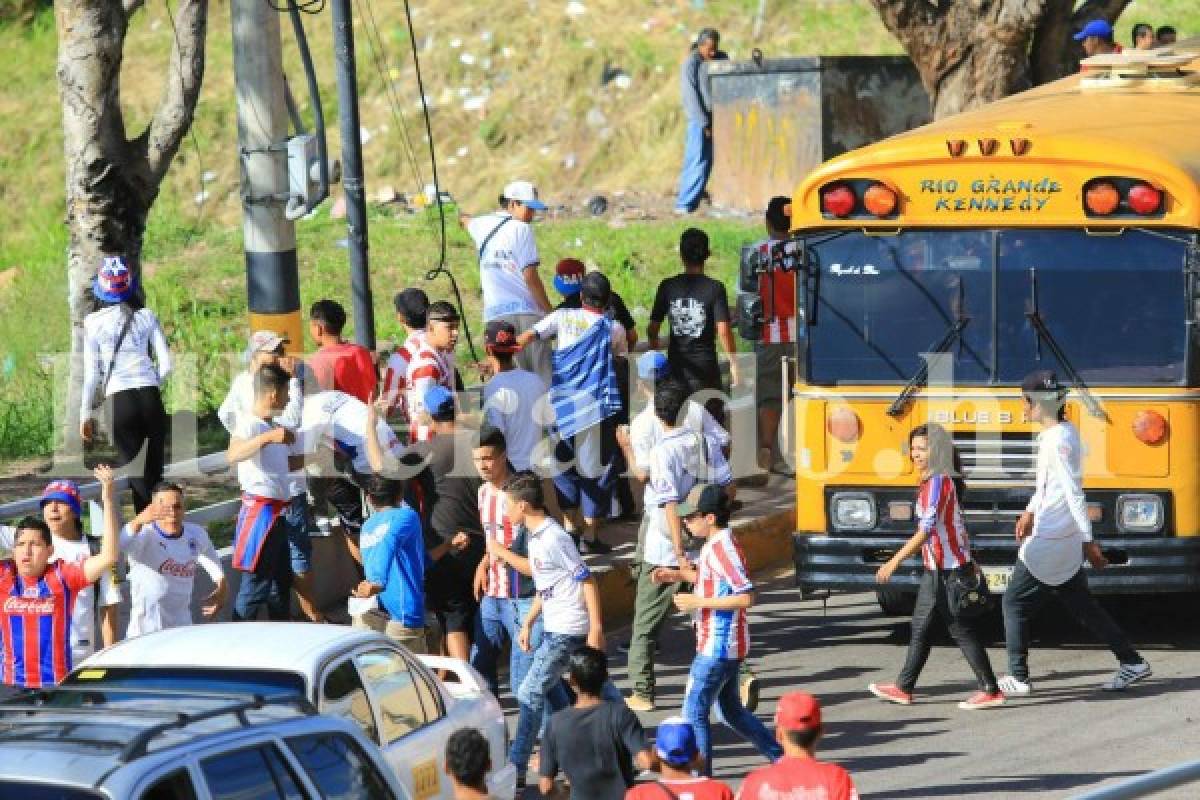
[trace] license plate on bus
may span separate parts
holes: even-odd
[[[1013,571],[1011,567],[984,567],[983,571],[987,584],[989,590],[993,593],[1003,593],[1006,589],[1009,583]]]

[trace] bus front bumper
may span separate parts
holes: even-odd
[[[1187,592],[1200,591],[1200,537],[1105,536],[1097,540],[1111,565],[1103,570],[1088,569],[1088,583],[1095,594],[1133,594]],[[873,590],[879,588],[874,576],[878,568],[903,546],[908,537],[865,532],[860,535],[831,535],[794,532],[793,543],[796,584],[804,589]],[[1017,556],[1018,543],[1011,537],[973,537],[971,546],[974,558],[983,568],[994,588],[1003,588]],[[916,591],[923,566],[918,555],[906,561],[895,573],[887,586],[904,591]]]

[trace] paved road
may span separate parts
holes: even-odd
[[[816,694],[824,702],[827,733],[819,752],[850,769],[864,798],[1064,798],[1104,783],[1200,756],[1200,628],[1195,597],[1173,603],[1151,598],[1128,600],[1116,609],[1116,616],[1155,668],[1154,677],[1123,694],[1101,693],[1096,687],[1110,676],[1116,661],[1071,622],[1053,619],[1060,613],[1055,605],[1046,606],[1030,663],[1035,675],[1035,695],[994,711],[960,712],[955,705],[973,690],[972,675],[948,637],[938,643],[921,680],[916,705],[906,708],[884,704],[866,693],[867,682],[893,679],[903,660],[908,621],[883,618],[870,594],[835,594],[824,611],[820,600],[800,601],[785,575],[760,583],[759,603],[752,613],[753,661],[765,687],[760,715],[769,722],[779,694],[798,687]],[[661,639],[659,712],[642,719],[648,726],[679,709],[693,644],[690,632],[677,617]],[[733,783],[760,762],[755,751],[725,729],[718,729],[715,772]],[[1002,630],[998,618],[992,622],[990,654],[998,676],[1004,673]],[[1200,798],[1200,785],[1155,797]],[[613,658],[618,684],[625,690],[623,656]],[[610,647],[628,634],[611,634]]]

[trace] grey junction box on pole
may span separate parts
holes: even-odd
[[[822,56],[711,63],[709,69],[712,90],[714,167],[707,187],[715,205],[760,212],[774,195],[791,195],[801,180],[819,164],[845,152],[929,122],[931,103],[909,58],[894,56]]]

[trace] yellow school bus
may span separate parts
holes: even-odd
[[[993,589],[1004,589],[1016,555],[1013,525],[1032,493],[1036,432],[1023,414],[1018,385],[1034,369],[1051,369],[1071,388],[1066,413],[1085,440],[1084,485],[1095,535],[1113,566],[1089,576],[1097,593],[1176,592],[1200,590],[1200,86],[1200,38],[1163,50],[1090,59],[1080,74],[879,142],[830,161],[807,177],[793,195],[791,236],[761,268],[796,270],[800,330],[793,397],[797,478],[795,552],[797,583],[804,588],[870,589],[877,569],[912,534],[915,473],[904,452],[910,430],[930,420],[949,428],[965,462],[964,510],[975,553]],[[879,597],[886,612],[903,613],[916,589],[921,564],[914,557]]]

